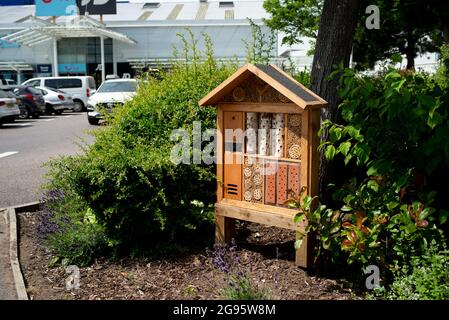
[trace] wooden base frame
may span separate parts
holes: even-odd
[[[215,211],[215,220],[216,226],[215,235],[216,243],[231,244],[232,240],[235,236],[235,220],[240,220],[258,223],[265,225],[274,226],[299,232],[303,232],[305,227],[304,223],[294,224],[293,219],[296,212],[293,210],[277,208],[273,207],[274,212],[267,211],[266,205],[264,210],[258,210],[257,205],[253,204],[244,208],[240,206],[235,206],[229,201],[224,200],[222,203],[217,203]],[[305,268],[311,268],[313,259],[312,243],[309,235],[303,238],[301,247],[296,251],[295,260],[296,265]]]

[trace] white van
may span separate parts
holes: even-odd
[[[94,78],[90,76],[68,76],[66,77],[53,77],[33,78],[26,81],[21,85],[26,85],[34,87],[45,87],[57,89],[61,90],[72,95],[74,104],[74,111],[78,112],[86,110],[87,102],[89,98],[96,90],[96,86]]]

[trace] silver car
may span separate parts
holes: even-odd
[[[46,87],[36,87],[36,89],[39,89],[43,94],[46,106],[46,112],[50,114],[53,113],[57,114],[61,114],[65,110],[73,110],[75,105],[74,106],[73,96],[60,90]]]
[[[15,98],[11,98],[7,93],[2,90],[0,90],[0,127],[3,123],[8,122],[13,122],[20,114],[20,110],[16,102],[17,102]]]

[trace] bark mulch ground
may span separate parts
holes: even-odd
[[[212,260],[205,252],[186,254],[180,256],[150,261],[123,259],[118,261],[98,260],[89,267],[80,268],[80,289],[66,290],[66,280],[68,276],[63,267],[48,267],[52,258],[51,252],[37,239],[36,230],[38,213],[25,213],[19,215],[20,235],[20,261],[30,299],[85,299],[89,300],[104,299],[222,299],[221,290],[225,284],[224,274],[212,265]],[[242,264],[250,270],[250,276],[257,285],[269,291],[271,299],[354,299],[350,284],[344,281],[309,276],[304,270],[295,266],[293,244],[296,235],[291,231],[248,223],[238,225],[237,245]]]

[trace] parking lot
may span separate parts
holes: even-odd
[[[45,169],[42,165],[53,158],[63,155],[72,155],[80,152],[79,143],[92,143],[93,137],[88,134],[88,130],[97,128],[88,124],[85,113],[68,112],[54,116],[42,116],[38,119],[17,120],[13,123],[7,123],[0,127],[0,208],[39,200],[41,193],[40,187],[44,181]]]

